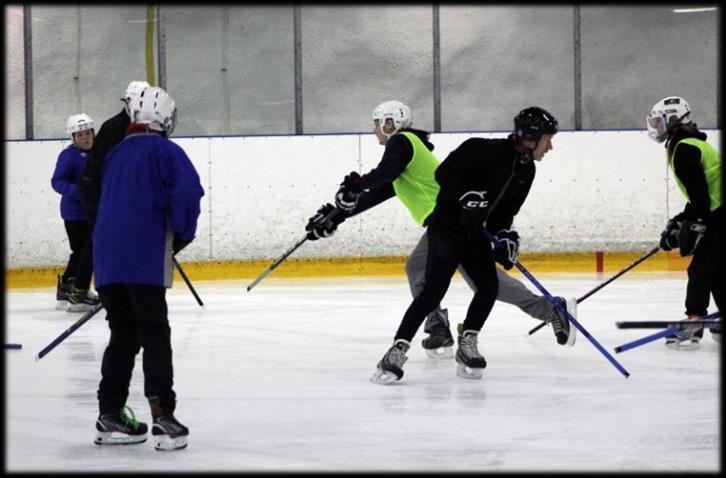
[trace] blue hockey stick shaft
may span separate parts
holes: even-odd
[[[679,327],[671,327],[664,330],[639,339],[627,343],[614,348],[615,353],[620,353],[657,340],[674,334],[679,331]],[[702,319],[706,320],[710,320],[721,316],[719,312],[711,313]]]
[[[76,330],[86,322],[92,318],[97,312],[101,310],[102,306],[100,303],[92,309],[88,311],[79,319],[37,354],[35,359],[36,361],[42,358],[62,342]]]
[[[600,353],[604,355],[617,370],[627,378],[631,375],[576,319],[563,307],[559,303],[523,265],[517,261],[513,263],[535,286],[552,305],[564,316],[591,342]],[[486,228],[482,228],[483,235],[497,247],[499,241]]]

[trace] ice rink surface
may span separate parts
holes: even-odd
[[[103,310],[38,362],[35,355],[82,315],[55,310],[55,289],[6,292],[6,343],[22,343],[22,350],[5,350],[5,471],[119,472],[124,471],[302,471],[375,471],[544,472],[559,471],[721,471],[720,346],[706,331],[698,351],[671,351],[660,340],[616,355],[612,348],[653,333],[656,329],[616,329],[615,321],[682,319],[686,273],[629,273],[605,287],[579,305],[578,320],[632,375],[625,378],[580,332],[574,347],[558,346],[549,325],[530,337],[527,332],[539,323],[512,306],[497,302],[481,333],[478,347],[489,363],[481,380],[468,380],[455,376],[455,362],[430,359],[422,351],[423,326],[414,339],[402,381],[384,387],[368,380],[387,348],[411,299],[404,277],[297,279],[268,278],[246,293],[247,281],[195,282],[195,286],[205,305],[201,309],[181,280],[168,293],[179,420],[190,428],[189,445],[184,451],[155,452],[151,440],[139,445],[99,447],[94,444],[100,362],[109,335]],[[593,274],[540,274],[537,279],[553,294],[580,297],[607,278]],[[453,325],[462,320],[472,294],[457,275],[444,302]],[[150,422],[149,408],[143,396],[142,354],[138,355],[128,404],[142,421]]]

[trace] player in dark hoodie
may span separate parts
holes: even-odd
[[[333,236],[338,225],[348,218],[369,209],[395,196],[402,202],[418,225],[425,227],[434,208],[439,190],[435,175],[440,162],[433,153],[434,146],[429,140],[429,132],[411,128],[413,121],[411,111],[406,105],[398,101],[387,101],[376,107],[372,115],[374,132],[380,144],[385,146],[384,154],[377,167],[361,177],[353,172],[345,178],[336,199],[339,210],[332,218],[327,218],[336,208],[331,204],[324,204],[306,225],[309,240]],[[502,270],[497,269],[500,287],[497,299],[516,306],[534,318],[552,323],[559,344],[574,345],[575,330],[570,334],[569,324],[544,297],[535,295],[523,284]],[[452,358],[454,341],[450,329],[447,310],[437,306],[427,317],[424,331],[430,335],[422,340],[422,344],[427,354],[434,358]],[[412,294],[415,298],[423,289],[427,258],[428,238],[425,232],[407,260],[406,270]],[[474,283],[463,268],[458,269],[472,290],[476,290]],[[572,315],[576,314],[575,300],[567,300],[567,308]],[[564,306],[566,301],[560,298]]]

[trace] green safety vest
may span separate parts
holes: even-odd
[[[440,187],[435,178],[435,170],[440,165],[439,161],[416,134],[409,132],[400,132],[411,141],[414,152],[413,157],[404,170],[392,184],[396,195],[408,210],[417,224],[423,226],[425,220],[434,210]]]
[[[722,182],[721,173],[721,160],[717,151],[708,142],[694,138],[687,138],[677,143],[673,150],[673,154],[675,154],[675,149],[681,144],[688,144],[698,148],[701,152],[701,164],[703,168],[710,198],[710,212],[720,207],[722,194],[721,187]],[[691,202],[684,186],[676,174],[673,166],[672,155],[669,159],[669,164],[677,184],[687,201]]]

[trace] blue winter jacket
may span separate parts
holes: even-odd
[[[181,240],[190,242],[194,239],[203,191],[198,174],[190,160],[182,148],[167,138],[155,133],[131,133],[107,154],[102,172],[101,193],[97,218],[93,234],[93,258],[96,289],[108,284],[126,283],[145,284],[171,287],[172,271],[172,250],[173,234],[178,234]]]
[[[84,169],[87,161],[88,151],[82,150],[75,145],[71,144],[59,154],[51,181],[51,185],[54,190],[61,194],[60,209],[61,218],[65,221],[86,221],[87,217],[86,213],[79,198],[77,191],[76,184]]]

